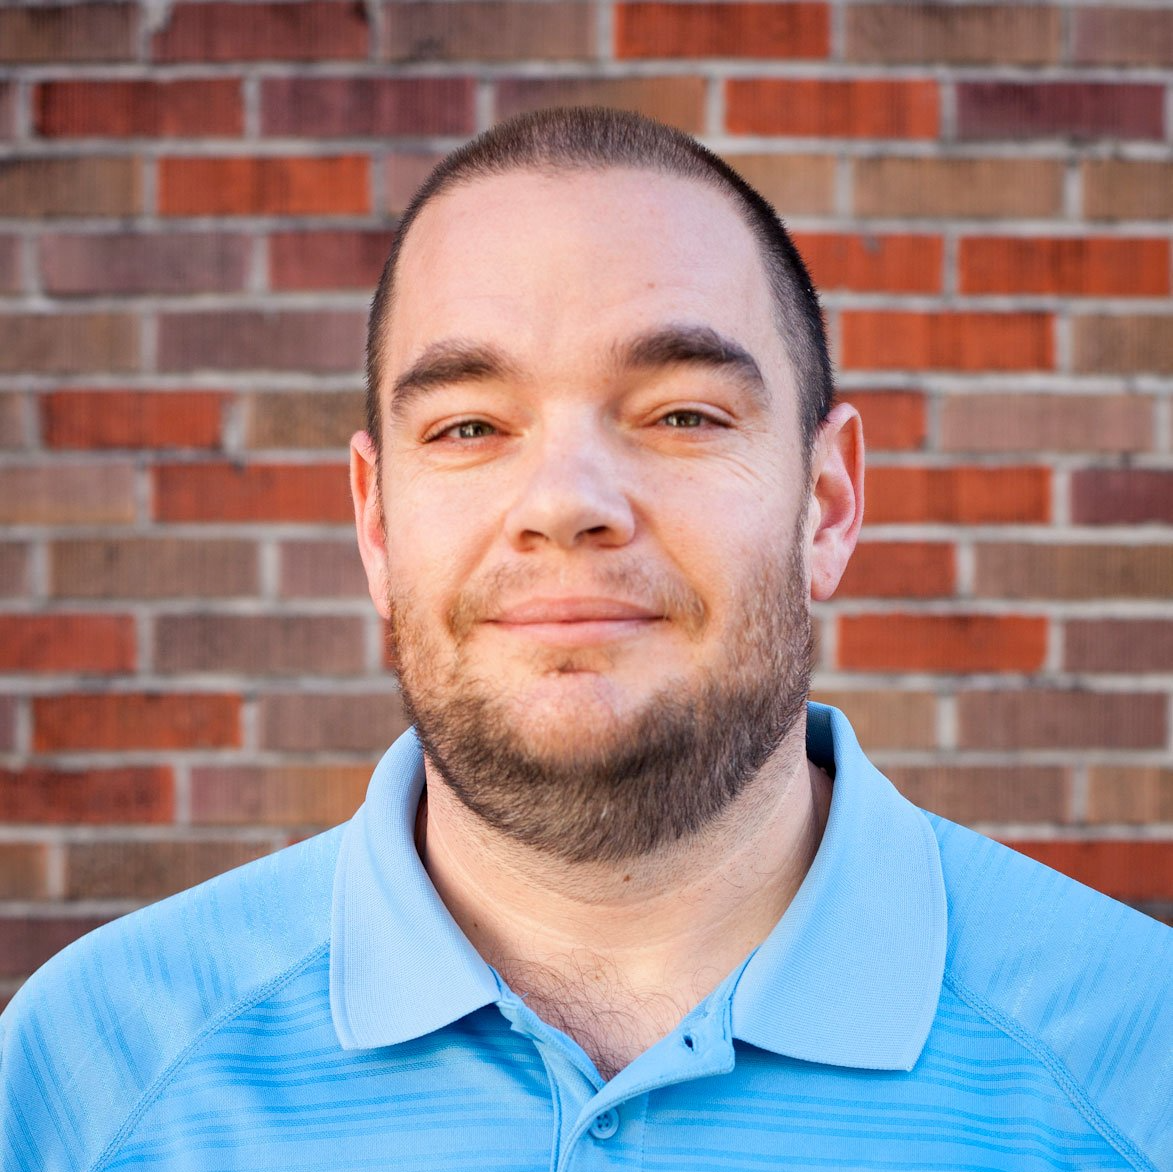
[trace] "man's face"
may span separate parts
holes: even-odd
[[[366,553],[373,594],[389,619],[396,669],[433,765],[474,811],[523,840],[569,858],[623,857],[680,837],[716,817],[772,752],[800,714],[809,672],[807,544],[812,520],[795,390],[758,247],[726,197],[702,184],[639,170],[550,176],[521,172],[479,181],[437,197],[418,218],[402,252],[385,366],[381,495],[386,543]]]

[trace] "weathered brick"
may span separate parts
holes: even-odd
[[[502,80],[496,84],[495,117],[502,119],[527,111],[554,105],[569,106],[606,106],[635,111],[692,133],[701,133],[704,121],[705,83],[701,77],[664,76],[660,77],[523,78]]]
[[[830,155],[788,154],[730,153],[723,155],[724,160],[764,196],[783,215],[816,215],[832,213],[835,208],[836,176],[836,159]]]
[[[1094,395],[993,393],[948,395],[943,398],[940,407],[940,449],[947,451],[993,451],[1016,452],[1059,451],[1121,452],[1150,451],[1154,436],[1153,400],[1141,395]]]
[[[36,917],[23,915],[0,916],[0,977],[25,977],[71,942],[96,928],[108,920],[109,916],[52,916]]]
[[[372,771],[367,765],[290,765],[267,767],[201,767],[193,769],[191,781],[192,821],[198,824],[293,826],[331,826],[350,818],[362,802]]]
[[[365,333],[365,315],[360,312],[328,310],[275,312],[225,311],[167,313],[159,316],[159,367],[164,371],[229,370],[271,370],[321,373],[357,370],[361,366]]]
[[[1126,672],[1132,674],[1143,672],[1163,673],[1173,670],[1173,620],[1149,619],[1124,620],[1120,619],[1099,619],[1095,620],[1070,620],[1064,626],[1064,665],[1067,670],[1101,672]]]
[[[1161,546],[1009,543],[980,543],[976,545],[975,592],[980,597],[1057,599],[1166,598],[1173,594],[1173,547]]]
[[[1084,161],[1081,165],[1084,213],[1088,218],[1117,219],[1173,219],[1173,162],[1150,160],[1097,159]]]
[[[48,862],[46,845],[41,843],[0,842],[0,900],[35,900],[45,898],[47,894]]]
[[[0,237],[0,294],[16,293],[20,291],[21,285],[20,239],[14,236]]]
[[[78,524],[118,524],[133,522],[136,512],[132,465],[107,463],[88,465],[71,463],[34,466],[9,466],[0,468],[0,523],[45,525]]]
[[[147,766],[110,769],[68,770],[34,766],[29,768],[0,770],[0,822],[49,824],[162,823],[171,821],[174,815],[173,773],[169,767]]]
[[[865,292],[924,293],[940,292],[942,282],[943,243],[940,237],[924,235],[808,233],[797,233],[795,241],[806,262],[817,287],[824,290],[844,290]]]
[[[304,3],[186,3],[168,7],[165,26],[152,37],[151,55],[154,60],[167,62],[190,61],[211,62],[257,60],[288,60],[309,61],[365,58],[368,51],[368,22],[362,2],[315,2]]]
[[[934,522],[976,524],[1043,522],[1050,518],[1050,471],[1042,467],[906,467],[872,466],[867,475],[867,514],[872,523],[903,523]]]
[[[1051,369],[1054,365],[1053,320],[1048,313],[937,312],[866,310],[845,310],[841,315],[841,364],[844,369],[958,370],[970,371]]]
[[[1141,825],[1162,822],[1173,822],[1173,768],[1158,766],[1132,766],[1115,763],[1108,765],[1097,765],[1089,769],[1086,817],[1090,823],[1120,823]]]
[[[1124,83],[971,81],[957,83],[957,136],[962,139],[1045,137],[1162,139],[1164,135],[1164,87],[1157,84]]]
[[[1025,840],[1017,838],[1008,842],[1010,846],[1042,863],[1116,899],[1124,901],[1173,900],[1173,842],[1139,840]]]
[[[817,689],[812,693],[812,698],[840,709],[848,716],[861,742],[875,749],[923,749],[935,747],[937,743],[936,724],[936,698],[932,693],[891,689],[878,691],[838,690],[832,691]]]
[[[142,448],[213,448],[219,446],[223,393],[201,391],[159,392],[69,390],[50,392],[40,397],[42,434],[46,447],[63,449]]]
[[[886,768],[885,772],[903,794],[917,805],[962,824],[987,823],[1062,823],[1070,820],[1070,779],[1067,769],[1047,766],[908,765],[896,764]]]
[[[206,693],[109,693],[101,694],[69,694],[33,697],[34,748],[39,752],[82,750],[233,748],[240,745],[240,698],[234,695]]]
[[[136,370],[138,363],[138,322],[134,316],[105,313],[73,314],[48,314],[0,314],[0,372],[9,373],[39,372],[74,373],[90,371],[119,372]]]
[[[1166,737],[1166,697],[1160,693],[1107,693],[1042,688],[1019,691],[965,691],[957,697],[958,743],[961,748],[990,749],[1052,748],[1058,745],[1068,750],[1094,748],[1131,750],[1163,747]]]
[[[269,284],[276,290],[306,290],[348,288],[373,289],[379,279],[394,238],[394,232],[371,230],[336,230],[274,233],[269,240]]]
[[[34,123],[37,133],[46,137],[169,137],[238,136],[243,130],[243,112],[240,83],[234,79],[188,79],[172,81],[127,80],[123,81],[57,81],[44,83],[36,87],[34,102]]]
[[[1098,524],[1133,524],[1147,522],[1173,523],[1173,471],[1160,469],[1083,469],[1072,473],[1071,484],[1073,520],[1077,523]]]
[[[136,644],[134,620],[131,616],[63,613],[45,614],[0,614],[0,672],[25,672],[108,673],[133,671],[136,663]]]
[[[1099,315],[1079,316],[1074,319],[1074,366],[1077,371],[1125,373],[1139,371],[1173,374],[1173,315],[1128,314],[1119,316]]]
[[[155,668],[162,673],[232,673],[250,676],[307,673],[317,675],[355,675],[364,672],[364,623],[361,618],[317,615],[244,615],[181,614],[159,616],[155,622]]]
[[[1055,8],[1026,5],[950,5],[921,3],[850,5],[846,10],[847,58],[852,61],[968,64],[986,62],[999,65],[1052,63],[1058,60],[1061,47],[1061,12]]]
[[[838,620],[838,665],[846,669],[867,671],[986,672],[1027,672],[1041,669],[1046,653],[1047,619],[1038,617],[967,614],[888,614],[841,615]]]
[[[1080,63],[1108,65],[1173,65],[1173,13],[1167,9],[1130,8],[1114,5],[1097,8],[1076,8],[1072,14],[1074,24],[1072,52],[1073,60]]]
[[[960,291],[967,293],[1038,293],[1095,296],[1159,296],[1170,292],[1170,248],[1168,240],[1106,237],[1061,238],[971,237],[960,240],[959,251]]]
[[[349,392],[275,392],[252,395],[247,401],[246,443],[252,448],[339,448],[345,450],[354,431],[364,426],[362,391]]]
[[[981,218],[1046,217],[1058,215],[1062,207],[1063,178],[1061,164],[1052,160],[978,158],[908,158],[892,157],[858,159],[853,162],[853,207],[856,215],[883,217],[950,217]]]
[[[858,544],[836,593],[838,597],[892,598],[940,597],[952,594],[955,586],[954,546],[941,542],[905,542],[871,541]]]
[[[358,752],[381,753],[407,726],[398,693],[354,694],[290,693],[264,695],[260,701],[260,739],[262,748],[296,752]]]
[[[242,235],[194,232],[158,234],[129,233],[45,235],[39,242],[39,258],[43,284],[47,292],[58,295],[231,292],[245,288],[251,242]]]
[[[820,3],[795,3],[775,4],[747,3],[733,2],[684,4],[647,2],[619,3],[614,8],[616,55],[621,58],[740,57],[753,58],[826,58],[830,50],[830,23],[827,5]]]
[[[937,83],[926,80],[735,79],[726,82],[726,127],[731,133],[796,136],[906,139],[936,138],[939,127],[939,97]]]
[[[67,62],[131,60],[135,57],[139,9],[134,4],[86,3],[62,6],[10,7],[0,8],[0,61],[19,63],[45,62],[59,65]]]
[[[65,892],[67,899],[118,899],[155,900],[176,893],[269,853],[272,848],[269,843],[251,841],[197,841],[177,839],[162,841],[129,840],[68,843],[66,847]]]
[[[468,135],[475,129],[475,81],[467,77],[416,78],[374,77],[346,78],[294,77],[266,79],[261,89],[262,131],[270,135],[329,136]]]
[[[29,447],[25,419],[25,395],[18,393],[0,393],[0,449],[9,451]]]
[[[859,411],[863,424],[866,445],[869,451],[915,450],[923,447],[927,432],[925,397],[920,391],[892,390],[851,390],[843,392],[842,398],[853,405]]]
[[[155,517],[162,521],[260,522],[291,521],[345,523],[353,518],[346,464],[253,465],[244,467],[228,463],[164,465],[155,469]]]
[[[301,215],[362,214],[371,210],[369,160],[361,154],[331,157],[204,157],[164,158],[159,161],[158,187],[159,210],[162,215]]]
[[[366,576],[353,539],[348,537],[344,540],[313,540],[284,542],[279,547],[279,591],[282,597],[311,598],[339,598],[362,597],[367,594]]]
[[[24,543],[0,541],[0,597],[13,598],[25,596],[29,591],[29,579],[30,547]]]
[[[73,158],[19,158],[0,160],[0,216],[44,218],[63,216],[108,217],[133,215],[141,210],[141,170],[137,160],[130,158],[77,157]]]
[[[380,56],[389,61],[461,60],[514,61],[520,59],[558,60],[591,58],[596,54],[594,6],[579,2],[471,0],[442,4],[402,1],[385,5]]]
[[[258,554],[254,542],[230,539],[131,538],[123,539],[75,539],[52,542],[49,548],[49,592],[52,597],[81,598],[149,598],[230,597],[255,595],[259,588]]]

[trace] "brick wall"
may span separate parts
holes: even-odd
[[[915,800],[979,827],[1158,915],[1173,909],[1173,607],[1173,307],[1170,300],[1173,181],[1173,14],[1165,5],[605,2],[113,3],[0,7],[0,523],[0,996],[51,952],[93,924],[346,817],[360,799],[372,760],[403,724],[351,538],[343,446],[360,418],[359,364],[365,307],[401,207],[433,159],[497,117],[546,103],[591,101],[634,107],[693,131],[734,161],[787,215],[823,289],[844,393],[863,411],[870,439],[869,527],[838,598],[820,610],[820,694],[843,704],[878,760]]]

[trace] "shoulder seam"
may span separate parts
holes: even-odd
[[[229,1021],[251,1007],[295,977],[305,968],[329,949],[328,939],[317,946],[285,970],[256,988],[211,1020],[205,1028],[198,1032],[140,1097],[118,1130],[91,1166],[90,1172],[100,1172],[109,1162],[146,1111],[175,1076],[195,1048]]]
[[[1136,1168],[1148,1172],[1158,1172],[1156,1166],[1096,1108],[1082,1087],[1059,1057],[1044,1043],[960,981],[951,971],[946,970],[943,981],[959,998],[1030,1052],[1047,1070],[1073,1105],[1092,1127]]]

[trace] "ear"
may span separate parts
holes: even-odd
[[[367,432],[359,431],[352,436],[350,447],[350,480],[359,550],[366,573],[370,595],[378,612],[384,619],[388,618],[387,602],[388,568],[386,537],[378,475],[378,461],[375,446]]]
[[[855,547],[863,517],[864,497],[864,447],[861,421],[858,412],[848,403],[838,403],[820,425],[812,450],[810,507],[812,524],[810,558],[812,599],[822,601],[831,597],[837,587]]]

